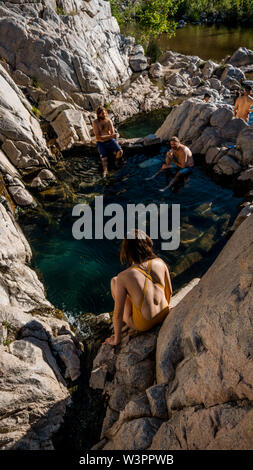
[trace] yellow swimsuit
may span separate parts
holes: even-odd
[[[136,266],[132,267],[143,273],[146,278],[145,281],[143,293],[141,301],[139,307],[136,307],[132,300],[132,316],[134,324],[137,330],[142,331],[146,331],[150,329],[157,324],[163,321],[169,312],[169,306],[168,299],[170,295],[162,284],[155,282],[150,274],[151,270],[151,260],[149,260],[148,265],[148,272]],[[142,315],[141,310],[145,296],[147,285],[148,279],[152,281],[155,284],[161,287],[165,291],[166,299],[166,304],[164,308],[152,319],[148,320]]]

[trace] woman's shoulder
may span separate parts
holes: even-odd
[[[167,266],[167,265],[163,259],[158,257],[154,258],[152,260],[152,265],[154,265],[161,268],[162,267],[166,268]]]

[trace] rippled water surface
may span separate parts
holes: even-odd
[[[83,180],[86,185],[85,195],[80,198],[80,202],[89,201],[92,207],[95,195],[104,195],[104,204],[116,202],[126,208],[127,203],[159,204],[164,203],[172,204],[177,203],[181,205],[181,243],[178,250],[171,252],[161,251],[160,241],[155,242],[155,251],[170,265],[174,289],[179,287],[194,277],[203,274],[224,244],[226,231],[236,215],[239,199],[233,197],[231,190],[221,188],[206,175],[201,167],[195,167],[193,174],[184,188],[178,193],[160,193],[159,189],[166,184],[165,175],[161,174],[154,180],[146,182],[145,178],[156,172],[164,158],[166,149],[164,147],[160,154],[151,156],[137,155],[129,158],[125,166],[119,170],[111,172],[107,182],[102,182],[100,175],[100,164],[98,160],[92,161],[87,158],[80,158],[84,168],[91,168]],[[110,293],[110,278],[118,273],[122,268],[119,262],[120,241],[100,240],[75,240],[72,235],[72,224],[76,219],[71,216],[71,209],[67,207],[63,214],[57,218],[46,232],[38,229],[30,235],[30,239],[35,252],[35,262],[43,277],[49,300],[59,308],[74,315],[87,312],[99,313],[112,310],[113,305]],[[150,158],[151,166],[144,168],[139,167]]]

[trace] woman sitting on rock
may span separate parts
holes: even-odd
[[[163,321],[169,312],[169,303],[172,292],[170,276],[168,268],[162,259],[156,257],[153,251],[153,242],[143,231],[135,230],[132,234],[135,238],[125,238],[122,242],[120,257],[122,264],[126,263],[129,267],[120,273],[111,280],[111,291],[114,302],[114,311],[113,315],[114,335],[106,339],[105,343],[115,346],[120,343],[122,326],[124,321],[131,328],[138,331],[145,331],[149,330],[157,324]]]

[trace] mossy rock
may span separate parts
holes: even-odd
[[[38,315],[41,316],[48,317],[52,316],[58,319],[59,320],[67,321],[66,317],[62,310],[58,309],[54,307],[50,308],[51,307],[41,307],[37,309],[34,309],[31,311],[29,313],[34,316]]]

